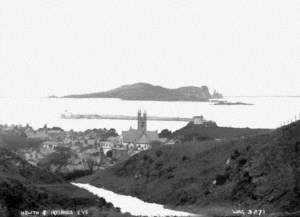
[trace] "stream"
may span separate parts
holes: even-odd
[[[163,217],[166,216],[175,216],[179,217],[196,216],[200,216],[198,215],[181,211],[172,210],[170,209],[164,208],[164,206],[159,204],[145,202],[135,197],[118,194],[111,191],[96,187],[89,184],[75,183],[70,183],[78,187],[86,190],[98,196],[104,198],[108,202],[112,203],[115,207],[119,207],[123,213],[127,212],[133,215],[140,216],[146,216],[150,217],[159,216]]]

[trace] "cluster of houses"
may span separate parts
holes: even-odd
[[[139,110],[137,114],[137,126],[136,130],[131,127],[126,131],[122,131],[121,135],[117,134],[114,129],[101,129],[87,130],[83,132],[76,132],[72,130],[66,131],[58,127],[49,128],[46,124],[44,127],[35,130],[27,124],[25,127],[18,125],[0,125],[0,131],[13,131],[17,134],[25,136],[31,139],[36,139],[42,142],[39,150],[31,150],[24,153],[25,158],[35,164],[48,155],[54,152],[60,148],[66,148],[72,152],[72,164],[73,169],[80,169],[87,161],[92,160],[95,164],[100,165],[108,158],[116,160],[116,161],[123,160],[141,151],[149,149],[154,145],[172,145],[176,143],[176,139],[160,138],[157,131],[149,131],[147,128],[147,113]],[[201,116],[195,116],[193,119],[193,123],[197,125],[200,124],[204,125],[210,123]]]
[[[63,148],[70,151],[71,155],[69,161],[67,171],[87,169],[82,166],[92,162],[97,169],[106,164],[124,160],[133,155],[143,150],[151,148],[151,143],[160,141],[157,131],[147,131],[147,114],[139,111],[138,114],[138,126],[136,130],[131,128],[127,131],[123,131],[121,135],[119,135],[112,129],[108,130],[102,129],[87,130],[83,132],[65,131],[58,127],[52,127],[50,128],[46,125],[43,127],[36,130],[28,125],[24,126],[18,125],[0,125],[0,130],[3,131],[12,132],[17,135],[24,136],[31,139],[40,141],[41,146],[22,150],[20,152],[28,162],[36,165],[51,154]]]
[[[65,131],[58,127],[49,128],[46,124],[44,127],[35,130],[28,125],[24,126],[18,125],[0,125],[0,130],[9,132],[35,140],[41,141],[39,147],[33,147],[28,149],[20,150],[20,152],[29,163],[37,165],[53,153],[63,149],[68,150],[70,154],[67,165],[66,167],[59,167],[60,172],[68,172],[76,170],[84,170],[92,166],[94,170],[104,168],[116,162],[124,160],[141,151],[151,148],[152,143],[161,141],[157,131],[147,131],[147,113],[142,114],[140,110],[138,113],[138,126],[136,130],[131,128],[127,131],[123,131],[121,135],[119,135],[112,129],[108,130],[102,129],[87,130],[83,132]],[[55,171],[59,168],[54,164],[49,165],[51,166],[50,170]]]
[[[122,135],[118,135],[115,131],[108,136],[102,131],[92,130],[88,130],[84,132],[66,131],[58,127],[47,128],[47,124],[42,128],[35,130],[27,124],[24,128],[20,125],[0,125],[0,129],[6,131],[14,130],[20,134],[25,134],[27,138],[38,139],[43,141],[42,144],[44,149],[50,151],[54,150],[57,147],[65,146],[75,150],[77,146],[87,149],[90,149],[96,152],[101,149],[105,155],[110,151],[115,153],[126,150],[131,154],[133,154],[151,148],[153,144],[161,144],[170,145],[175,144],[176,141],[172,139],[160,138],[157,131],[151,131],[147,130],[147,113],[140,110],[138,110],[137,117],[137,129],[130,128],[128,131],[122,131]],[[196,125],[204,125],[210,123],[210,121],[205,120],[203,116],[193,116],[193,123]]]

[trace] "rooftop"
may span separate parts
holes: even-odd
[[[127,131],[122,131],[123,141],[129,143],[129,142],[143,144],[148,144],[154,141],[160,140],[159,139],[157,131],[144,131],[133,129],[132,128]]]

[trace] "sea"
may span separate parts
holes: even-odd
[[[205,119],[215,121],[219,126],[236,127],[263,128],[276,128],[300,118],[300,97],[226,97],[222,100],[233,102],[241,102],[253,104],[254,105],[215,105],[211,102],[188,102],[180,101],[172,102],[150,101],[128,101],[117,99],[90,98],[86,99],[56,98],[0,98],[0,124],[31,125],[34,129],[42,127],[46,124],[49,127],[57,126],[67,130],[83,131],[87,129],[99,128],[116,129],[119,133],[123,130],[127,130],[131,127],[136,128],[136,121],[124,120],[79,119],[61,119],[61,115],[66,111],[76,114],[122,115],[129,115],[133,116],[137,114],[138,108],[146,111],[149,116],[180,117],[185,117],[189,118],[196,116],[203,115]],[[185,126],[187,122],[165,121],[148,121],[148,129],[160,131],[166,129],[173,131]]]

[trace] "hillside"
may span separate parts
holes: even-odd
[[[180,129],[172,133],[172,138],[176,138],[181,140],[182,141],[187,141],[196,140],[200,141],[209,140],[222,140],[250,136],[266,133],[272,131],[269,129],[258,129],[244,128],[222,127],[218,126],[213,122],[201,125],[196,125],[191,122],[187,124],[187,125]]]
[[[125,194],[133,195],[150,202],[155,202],[177,207],[192,209],[196,212],[202,213],[206,210],[224,208],[230,210],[234,208],[263,209],[268,213],[288,211],[293,212],[300,210],[300,165],[300,121],[273,131],[258,135],[254,135],[244,138],[239,138],[223,141],[186,142],[172,146],[165,146],[142,152],[132,157],[128,160],[104,171],[80,180]]]
[[[63,182],[61,178],[49,172],[43,170],[28,163],[12,152],[5,149],[0,149],[0,180],[2,181],[8,179],[15,179],[22,182],[35,183],[61,183]]]
[[[20,212],[26,210],[42,210],[65,209],[69,210],[88,209],[89,213],[88,217],[103,216],[130,216],[121,214],[119,210],[113,207],[112,203],[108,203],[103,199],[95,196],[84,190],[80,189],[65,182],[59,177],[47,171],[43,170],[28,163],[13,152],[2,147],[0,149],[0,215],[4,217],[16,217],[20,216]]]
[[[182,87],[175,89],[170,89],[159,86],[154,86],[150,84],[146,83],[136,83],[131,85],[125,85],[109,91],[103,92],[99,92],[86,94],[74,95],[68,95],[63,98],[118,98],[124,100],[140,100],[163,101],[206,101],[212,98],[221,98],[220,94],[214,91],[214,94],[210,94],[209,90],[207,86],[198,87],[190,86],[186,87]]]

